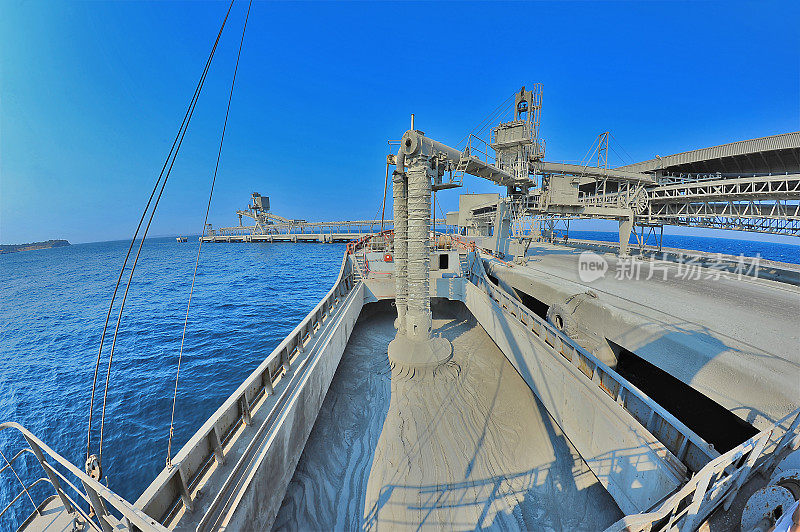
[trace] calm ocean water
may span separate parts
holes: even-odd
[[[0,320],[0,421],[18,421],[75,464],[83,464],[90,387],[100,334],[111,292],[128,243],[104,242],[0,256]],[[320,300],[336,278],[344,249],[344,244],[267,244],[205,245],[197,280],[181,372],[173,449],[177,450],[244,379]],[[127,303],[112,370],[104,451],[104,470],[111,488],[133,502],[164,465],[176,363],[197,241],[179,244],[173,238],[147,241]],[[799,246],[691,237],[663,237],[665,246],[761,257],[800,264]],[[14,506],[14,513],[0,518],[0,530],[15,529],[14,522],[31,512],[30,503],[20,499]],[[19,490],[15,479],[0,474],[0,511]],[[0,435],[0,449],[8,456],[21,447],[8,430]],[[614,240],[616,233],[573,232],[571,237]]]
[[[83,468],[89,397],[98,344],[114,283],[127,248],[127,242],[104,242],[0,256],[0,311],[2,355],[0,359],[0,421],[18,421],[69,460]],[[173,455],[327,292],[338,274],[345,244],[278,244],[204,245],[193,299],[182,366],[176,415]],[[132,502],[165,465],[169,422],[177,358],[198,241],[179,244],[172,238],[146,241],[126,305],[112,369],[103,458],[109,486]],[[13,505],[17,515],[0,517],[0,530],[16,529],[17,518],[31,514],[32,506],[26,497]],[[0,477],[0,512],[20,489],[16,479],[4,472]],[[0,449],[8,458],[21,447],[8,430],[0,434]]]
[[[749,257],[759,256],[764,259],[796,264],[800,264],[800,245],[718,238],[668,235],[664,234],[662,242],[662,246],[674,248],[726,254],[737,256],[742,255]],[[619,236],[617,232],[573,231],[569,231],[569,238],[618,242]],[[630,242],[635,243],[633,235]]]

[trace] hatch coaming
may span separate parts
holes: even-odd
[[[488,273],[496,278],[505,290],[521,292],[551,307],[559,307],[568,313],[572,337],[613,368],[621,347],[670,374],[752,425],[757,430],[763,430],[800,406],[795,389],[798,359],[792,318],[800,308],[797,287],[768,280],[729,273],[703,261],[695,262],[693,252],[685,252],[683,264],[657,260],[628,260],[545,243],[532,244],[528,264],[509,267],[495,260],[485,260]],[[608,263],[605,275],[598,278],[585,277],[580,268],[594,260],[599,264]]]
[[[285,496],[273,530],[364,530],[430,527],[461,530],[477,528],[603,530],[623,514],[525,382],[462,302],[438,298],[431,301],[434,333],[447,339],[453,346],[453,359],[433,372],[391,365],[386,352],[393,336],[396,313],[389,300],[365,305]]]
[[[431,271],[431,296],[463,301],[544,404],[623,510],[628,513],[642,512],[673,491],[685,481],[689,472],[697,471],[719,455],[710,445],[645,394],[543,319],[527,309],[505,291],[487,281],[480,254],[476,252],[459,254],[457,276],[450,278]],[[368,275],[365,279],[370,300],[394,297],[394,285],[390,275]],[[558,397],[547,397],[557,386]],[[432,250],[432,264],[436,264],[436,250]]]

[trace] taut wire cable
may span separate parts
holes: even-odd
[[[502,115],[503,109],[516,94],[516,91],[508,97],[496,108],[485,117],[466,135],[456,144],[456,147],[460,146],[462,142],[467,141],[471,135],[479,133],[489,125],[493,117],[500,115]]]
[[[202,246],[203,240],[200,239],[196,258],[183,328],[178,360],[173,398],[171,416],[166,463],[169,468],[171,465],[171,448],[174,426],[174,418],[182,357],[192,299]],[[231,104],[244,38],[250,11],[252,4],[252,0],[250,0],[245,18],[239,47],[228,99],[225,117],[222,129],[218,152],[210,189],[204,220],[203,228],[205,228],[207,223],[216,179],[218,172]]]
[[[222,33],[235,0],[231,0],[215,41],[175,139],[165,161],[150,197],[141,217],[122,266],[112,298],[101,338],[93,381],[90,403],[89,424],[87,435],[87,460],[90,454],[92,412],[98,373],[104,341],[114,301],[132,249],[159,184],[161,187],[144,232],[132,267],[117,320],[109,361],[104,393],[99,450],[100,457],[102,457],[103,432],[110,371],[116,340],[125,303],[132,278],[142,247],[171,170],[173,166],[195,108]]]
[[[114,302],[132,249],[154,196],[157,190],[164,172],[171,157],[190,112],[193,103],[198,95],[198,91],[201,85],[198,83],[177,134],[169,151],[167,157],[152,191],[145,208],[142,213],[133,237],[130,244],[116,283],[105,321],[103,331],[101,337],[93,380],[90,402],[87,436],[87,460],[90,454],[91,432],[92,423],[93,405],[97,379],[104,342]],[[206,63],[201,80],[202,80],[210,64],[211,55]]]

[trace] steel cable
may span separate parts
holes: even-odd
[[[176,146],[181,132],[185,126],[188,117],[194,101],[198,94],[200,83],[198,83],[177,134],[169,151],[167,157],[152,191],[145,208],[143,211],[128,249],[114,289],[105,321],[100,343],[93,380],[90,402],[87,438],[87,460],[90,453],[90,442],[94,399],[97,379],[101,357],[108,325],[118,289],[134,244],[140,230],[153,198],[157,190],[164,172]],[[206,63],[203,73],[202,80],[210,64],[211,55]]]
[[[218,172],[221,156],[234,88],[236,78],[248,19],[253,0],[250,0],[245,18],[239,47],[228,99],[225,117],[223,124],[216,163],[212,180],[205,214],[203,227],[206,227],[216,179]],[[201,238],[198,248],[184,323],[181,341],[176,375],[168,442],[167,457],[166,463],[168,467],[171,465],[171,447],[174,424],[174,417],[176,404],[180,370],[190,310],[192,299],[202,246],[203,241]]]
[[[629,161],[625,161],[620,155],[620,159],[626,164],[630,164],[634,163],[634,160],[621,144],[613,135],[609,133],[611,137],[617,144],[623,152],[627,155]]]
[[[161,184],[161,188],[154,204],[132,266],[117,321],[110,354],[104,393],[99,450],[100,457],[102,454],[103,431],[111,364],[123,310],[134,271],[145,239],[176,157],[186,133],[218,44],[235,0],[231,0],[217,36],[177,134],[169,151],[163,166],[136,229],[118,277],[103,329],[94,375],[90,403],[89,420],[87,434],[87,460],[90,454],[93,406],[99,368],[105,336],[116,296],[133,247],[156,192]]]
[[[516,95],[516,91],[508,97],[496,108],[492,111],[483,119],[466,135],[456,144],[456,147],[460,146],[462,142],[468,140],[471,135],[479,133],[488,126],[493,118],[503,113],[503,107],[507,105],[510,100]]]

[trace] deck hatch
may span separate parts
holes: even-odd
[[[617,372],[652,398],[721,453],[728,451],[759,433],[754,427],[724,407],[682,381],[627,349],[609,340],[609,342],[618,357]]]

